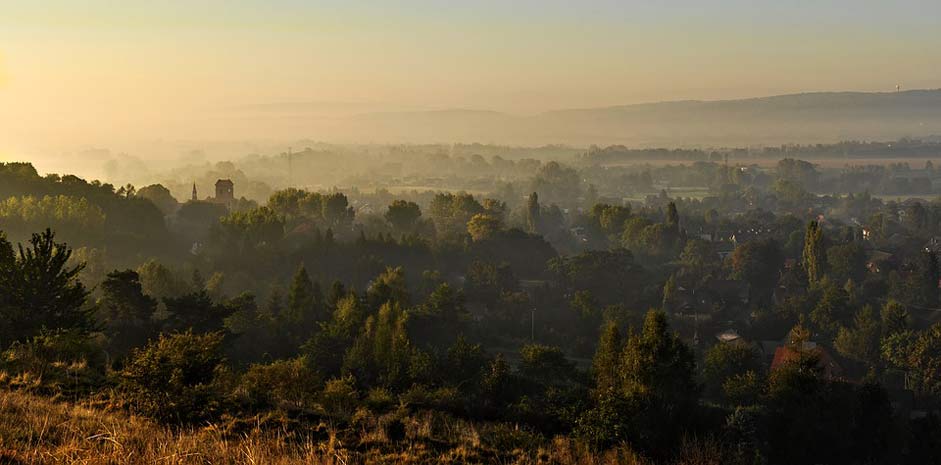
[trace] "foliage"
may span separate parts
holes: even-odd
[[[157,306],[157,301],[153,298],[144,294],[138,274],[132,270],[119,271],[115,270],[107,275],[107,279],[101,284],[102,297],[98,299],[98,319],[103,325],[110,339],[111,347],[115,349],[117,354],[126,354],[131,348],[140,346],[147,342],[155,328],[153,319]]]
[[[77,278],[85,265],[68,265],[73,250],[66,244],[55,242],[55,235],[48,229],[40,234],[33,234],[28,246],[19,245],[18,252],[14,253],[11,244],[0,233],[0,317],[3,321],[0,331],[0,344],[7,346],[13,341],[30,339],[45,330],[53,331],[58,329],[88,331],[94,326],[90,310],[85,306],[88,292]]]
[[[149,342],[145,347],[133,350],[124,368],[119,374],[121,388],[134,410],[164,423],[192,423],[211,419],[221,411],[224,397],[225,370],[221,353],[222,335],[218,333],[196,334],[188,332],[166,335],[160,335],[158,339]]]

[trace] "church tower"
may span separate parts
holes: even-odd
[[[194,181],[192,192],[192,201],[197,201],[198,199],[196,185]]]

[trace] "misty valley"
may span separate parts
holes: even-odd
[[[889,142],[706,150],[495,146],[483,145],[326,145],[225,161],[157,167],[121,154],[105,164],[108,179],[130,179],[138,183],[106,183],[66,174],[41,174],[28,162],[0,164],[0,278],[2,417],[5,447],[35,448],[52,457],[114,457],[128,447],[147,458],[189,449],[208,459],[238,462],[223,449],[227,437],[250,442],[261,459],[309,462],[498,463],[926,463],[937,452],[941,326],[939,254],[941,142],[908,139]],[[113,442],[88,442],[91,418],[120,423]],[[61,419],[40,444],[30,433],[50,418]],[[84,421],[75,408],[94,413]]]

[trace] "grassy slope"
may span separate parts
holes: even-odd
[[[367,416],[351,428],[339,432],[329,427],[299,429],[271,418],[240,422],[240,426],[218,425],[184,429],[159,426],[145,419],[120,412],[108,412],[94,406],[61,402],[17,391],[1,390],[0,395],[0,464],[78,463],[87,464],[360,464],[379,463],[408,464],[419,463],[570,464],[639,463],[630,452],[616,450],[598,456],[564,438],[546,441],[521,432],[507,425],[475,424],[429,412],[408,416],[405,421],[405,439],[394,443],[387,438],[382,427],[386,417]]]

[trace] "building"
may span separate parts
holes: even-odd
[[[229,204],[235,200],[234,193],[234,183],[229,179],[218,179],[215,184],[215,202]]]

